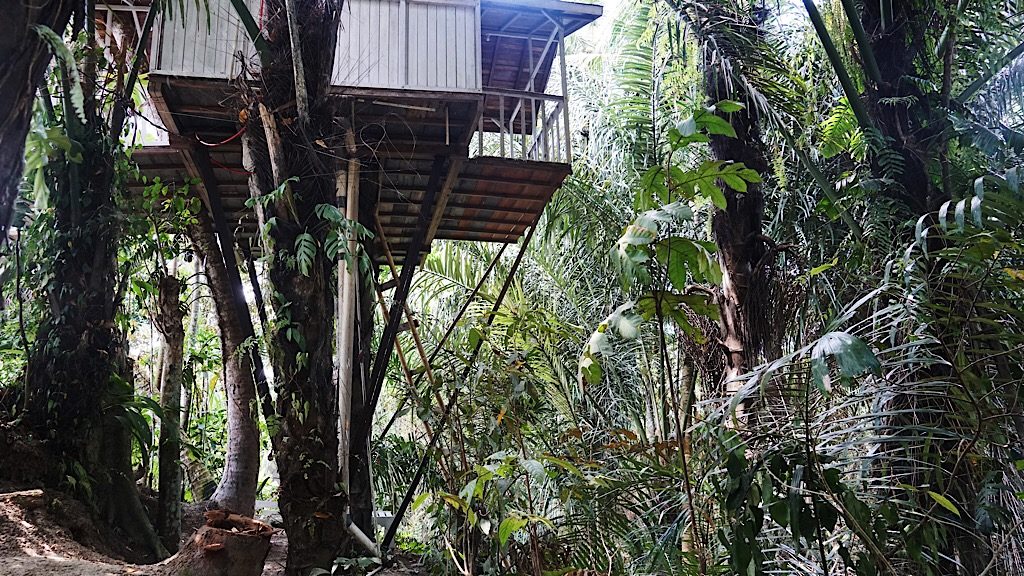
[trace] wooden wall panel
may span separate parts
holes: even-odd
[[[240,51],[249,62],[255,59],[255,51],[229,0],[209,0],[208,4],[202,3],[198,8],[195,2],[185,2],[181,5],[175,4],[176,9],[173,17],[161,16],[158,25],[158,61],[153,73],[204,78],[231,78],[240,73],[241,67],[236,55]],[[260,0],[245,0],[255,18],[259,15]]]
[[[415,89],[441,91],[479,91],[479,20],[476,3],[463,0],[348,0],[345,5],[332,81],[335,85],[371,88]]]
[[[478,0],[347,0],[344,5],[332,80],[334,85],[370,88],[389,88],[460,92],[480,90],[479,9]],[[173,18],[161,17],[158,42],[158,64],[153,71],[160,74],[206,78],[232,78],[240,73],[241,67],[235,55],[241,51],[252,64],[256,65],[253,47],[229,0],[208,0],[209,12],[192,2],[185,2],[183,11]],[[260,0],[245,0],[255,18],[259,19]]]

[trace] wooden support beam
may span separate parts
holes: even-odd
[[[535,209],[527,208],[509,208],[498,206],[492,206],[484,204],[471,204],[463,202],[448,202],[446,209],[459,210],[467,210],[526,215],[534,217],[543,209],[544,200],[537,200],[541,205]],[[378,211],[382,215],[397,215],[401,216],[418,213],[419,203],[415,201],[393,201],[389,200],[378,203],[386,209]],[[502,199],[502,201],[521,200],[518,198]],[[446,216],[448,218],[455,218],[455,216]]]
[[[434,160],[430,178],[419,219],[408,248],[409,255],[403,265],[393,299],[388,321],[381,335],[369,382],[368,417],[366,421],[361,423],[362,429],[353,431],[353,437],[367,437],[384,379],[388,362],[392,351],[402,317],[401,312],[410,291],[414,272],[419,265],[421,250],[426,244],[426,234],[433,217],[436,199],[441,190],[449,170],[449,159],[444,156],[437,156]]]
[[[525,215],[514,219],[496,218],[492,217],[478,220],[474,219],[450,218],[439,219],[439,223],[444,222],[446,229],[464,230],[470,232],[490,232],[501,233],[503,227],[520,227],[525,229],[529,224],[539,214]],[[382,225],[393,227],[400,225],[404,222],[417,218],[417,214],[391,214],[381,219]]]
[[[267,311],[251,251],[246,243],[238,242],[239,249],[245,259],[248,277],[250,285],[253,291],[255,303],[259,317],[261,326],[261,333],[266,337],[269,333],[269,323]]]
[[[429,246],[431,244],[443,217],[449,196],[459,177],[462,167],[466,160],[464,157],[455,157],[450,162],[445,180],[436,201],[436,208],[427,230],[425,240],[425,244]]]

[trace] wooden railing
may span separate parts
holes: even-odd
[[[491,156],[523,160],[569,163],[571,156],[567,110],[563,96],[532,92],[484,89],[484,111],[481,115],[470,149],[471,156]]]

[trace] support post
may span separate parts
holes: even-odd
[[[472,370],[483,343],[482,339],[477,342],[470,355],[469,361],[459,380],[453,383],[451,395],[445,407],[440,421],[422,457],[412,480],[389,528],[381,544],[381,549],[385,554],[392,543],[401,522],[411,502],[425,471],[429,459],[450,418],[452,410],[458,399],[460,388],[459,384],[466,381]],[[536,230],[537,221],[535,220],[526,236],[502,286],[485,321],[485,330],[490,328],[511,285]]]
[[[354,341],[356,325],[355,309],[358,286],[358,269],[355,259],[357,241],[354,234],[350,234],[346,244],[346,252],[339,255],[337,278],[336,350],[338,370],[338,451],[341,480],[347,492],[350,484],[350,471],[351,427]],[[353,130],[346,130],[346,146],[349,156],[346,169],[337,174],[337,200],[340,207],[343,198],[345,202],[345,217],[350,221],[359,221],[359,161],[354,155],[356,151]],[[352,257],[346,259],[346,254]]]
[[[565,51],[565,41],[564,28],[559,22],[558,27],[559,39],[558,37],[562,99],[562,111],[565,139],[566,163],[572,164],[571,143],[569,118],[566,58]]]

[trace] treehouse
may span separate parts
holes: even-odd
[[[397,264],[404,262],[415,234],[426,253],[435,239],[514,242],[535,222],[551,196],[570,172],[571,132],[566,102],[565,37],[600,16],[601,6],[548,0],[345,0],[330,90],[355,136],[356,147],[342,152],[359,160],[359,196],[376,199],[377,243],[386,242]],[[160,19],[155,27],[150,56],[149,93],[158,116],[170,134],[170,145],[145,147],[135,154],[143,174],[170,182],[190,179],[201,183],[201,194],[218,197],[239,242],[257,235],[256,217],[243,204],[251,196],[237,132],[237,110],[224,104],[234,92],[232,83],[259,66],[253,45],[229,0],[208,0],[208,15],[196,13],[195,3],[185,2],[186,13]],[[433,206],[425,227],[419,213],[426,197]],[[260,0],[246,0],[254,19],[261,20]]]

